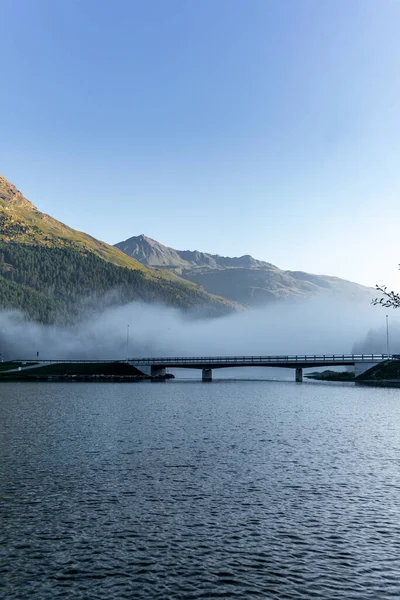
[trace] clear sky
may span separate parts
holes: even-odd
[[[284,268],[336,275],[370,285],[384,282],[400,289],[400,167],[400,1],[391,0],[0,0],[1,43],[0,60],[0,172],[14,183],[39,209],[74,227],[113,244],[141,232],[177,249],[195,249],[226,255],[250,254]]]

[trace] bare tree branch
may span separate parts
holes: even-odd
[[[387,286],[380,286],[376,285],[376,290],[382,294],[382,297],[373,299],[372,302],[373,305],[379,305],[388,308],[396,308],[400,307],[400,294],[393,291],[387,291]]]

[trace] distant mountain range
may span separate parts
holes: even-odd
[[[20,309],[32,319],[45,323],[61,323],[77,321],[83,315],[108,306],[125,304],[131,301],[156,302],[182,309],[198,315],[215,316],[226,314],[241,308],[236,304],[212,295],[193,283],[182,279],[172,272],[155,270],[126,255],[116,248],[89,235],[75,230],[38,210],[14,185],[0,175],[0,309]]]
[[[225,257],[198,251],[180,251],[166,246],[144,235],[138,235],[114,245],[123,252],[146,266],[171,271],[183,278],[200,286],[206,291],[248,307],[262,306],[272,301],[294,298],[306,298],[321,293],[328,293],[354,299],[369,299],[374,291],[370,288],[332,276],[310,274],[302,271],[285,271],[270,263],[255,259],[249,255],[238,257]]]

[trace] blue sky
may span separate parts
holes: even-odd
[[[399,249],[400,197],[400,2],[394,0],[71,0],[0,0],[1,39],[0,170],[39,208],[71,226],[112,243],[143,233],[177,249],[196,249],[227,255],[251,254],[285,268],[336,275],[371,285],[384,282],[400,288]]]

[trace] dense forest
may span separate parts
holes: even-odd
[[[108,306],[125,304],[131,301],[156,302],[210,316],[217,316],[231,311],[232,307],[218,298],[214,299],[199,288],[174,280],[151,278],[141,271],[118,266],[103,260],[91,251],[80,252],[68,247],[60,248],[41,245],[31,245],[9,242],[0,242],[0,309],[20,309],[31,319],[43,323],[65,324],[75,322],[88,313],[103,309]]]

